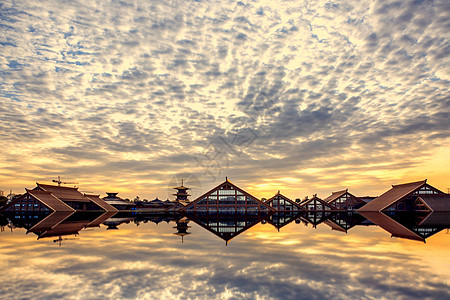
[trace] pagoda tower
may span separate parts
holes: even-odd
[[[176,202],[181,203],[189,203],[188,196],[190,196],[191,195],[186,192],[191,188],[184,187],[183,182],[183,178],[181,186],[177,187],[174,187],[175,190],[177,190],[177,193],[172,195],[176,196]]]

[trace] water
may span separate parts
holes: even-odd
[[[236,235],[229,225],[225,231],[209,216],[209,221],[200,225],[181,216],[169,218],[162,216],[140,216],[135,220],[122,214],[113,217],[99,227],[80,229],[78,235],[65,235],[39,238],[24,228],[5,228],[1,234],[0,263],[3,275],[0,293],[2,299],[175,299],[199,298],[204,299],[378,299],[449,299],[450,262],[449,258],[450,238],[445,229],[427,238],[426,243],[410,239],[390,238],[391,234],[380,227],[359,225],[350,228],[347,233],[334,230],[327,224],[321,223],[315,227],[301,219],[293,219],[279,229],[270,223],[282,225],[277,218],[253,224],[255,219],[250,218],[245,229]],[[93,216],[70,217],[58,225],[69,232]],[[227,236],[219,235],[216,230],[228,232]],[[206,228],[208,224],[217,225],[216,229]],[[205,216],[197,216],[196,221],[205,220]],[[220,223],[230,225],[230,221]]]

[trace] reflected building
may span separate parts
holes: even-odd
[[[391,237],[396,237],[426,242],[425,239],[445,229],[450,228],[450,212],[431,212],[427,213],[415,212],[400,212],[388,211],[386,212],[361,212],[361,215],[368,219],[388,232],[391,233]]]
[[[187,230],[191,227],[188,224],[190,220],[188,218],[184,217],[176,221],[176,226],[172,228],[178,229],[177,230],[177,232],[173,233],[173,234],[181,237],[182,241],[183,244],[184,240],[184,236],[187,235],[192,234]]]
[[[308,224],[310,224],[315,228],[320,224],[327,220],[332,214],[331,210],[326,211],[308,211],[299,218]]]
[[[334,230],[347,233],[350,229],[358,225],[370,225],[374,223],[368,222],[366,218],[357,213],[345,212],[335,212],[330,215],[327,218],[323,223],[331,227],[332,230]]]
[[[6,212],[6,215],[14,227],[27,229],[27,233],[33,233],[38,236],[38,239],[53,237],[59,237],[57,241],[62,242],[62,236],[77,235],[81,230],[92,227],[97,227],[108,218],[109,218],[116,212],[84,212],[66,211],[44,212],[25,212],[15,211],[13,212]]]
[[[287,225],[295,220],[298,220],[305,214],[303,210],[301,211],[278,211],[271,215],[267,218],[267,222],[276,228],[277,228],[279,232],[281,228]]]

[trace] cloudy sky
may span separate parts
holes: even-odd
[[[92,1],[5,1],[0,2],[0,189],[22,192],[24,187],[33,187],[35,182],[48,182],[60,175],[63,180],[77,182],[81,190],[103,194],[107,191],[117,191],[124,197],[167,198],[168,187],[183,177],[196,189],[193,193],[205,192],[228,177],[233,182],[259,197],[269,197],[279,190],[293,199],[317,192],[324,198],[334,190],[345,188],[358,195],[378,195],[394,184],[428,178],[429,183],[444,191],[450,186],[450,109],[450,4],[448,0],[426,1],[217,1]]]

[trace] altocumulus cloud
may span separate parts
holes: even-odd
[[[363,172],[362,164],[376,165],[378,171],[388,171],[394,164],[400,170],[420,164],[422,158],[448,143],[449,133],[450,6],[447,1],[256,1],[54,1],[7,1],[0,3],[0,24],[3,34],[0,41],[0,75],[2,161],[0,178],[12,186],[20,187],[39,178],[47,180],[58,174],[76,177],[81,182],[95,181],[102,186],[120,186],[126,192],[126,182],[136,191],[152,190],[153,195],[163,188],[170,173],[197,173],[203,180],[216,181],[226,174],[245,184],[289,177],[335,185],[344,184],[346,178],[359,174],[363,182],[383,182],[382,176]],[[24,162],[30,169],[13,180],[11,174]],[[332,177],[326,169],[338,165],[344,173]],[[238,143],[237,135],[254,136],[250,143]],[[131,183],[142,176],[150,181],[137,187]],[[316,173],[307,175],[304,170],[315,168]],[[112,166],[121,166],[116,170],[108,170]]]

